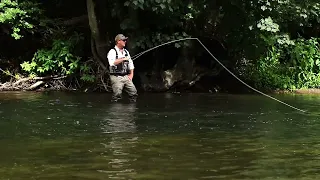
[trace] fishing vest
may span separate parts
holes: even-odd
[[[110,66],[109,65],[109,70],[111,75],[126,75],[130,74],[129,65],[129,61],[127,60],[125,60],[120,63],[116,65]],[[116,49],[114,47],[113,49],[115,50],[116,54],[116,59],[118,59],[118,54]],[[125,53],[125,57],[129,56],[128,55],[128,53],[126,49],[124,49]]]

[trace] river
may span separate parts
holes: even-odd
[[[247,180],[251,179],[268,180],[274,179],[287,180],[291,179],[300,180],[320,178],[320,129],[319,110],[320,96],[312,95],[276,95],[275,97],[292,105],[308,111],[308,113],[300,112],[261,95],[199,94],[140,94],[138,101],[134,103],[127,102],[126,97],[119,103],[110,103],[110,94],[102,93],[25,92],[5,92],[0,94],[0,180],[75,180],[136,179],[181,179],[185,180],[208,179],[230,180],[235,179]]]

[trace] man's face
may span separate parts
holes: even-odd
[[[126,45],[126,41],[128,40],[119,40],[118,43],[121,47],[125,47]]]

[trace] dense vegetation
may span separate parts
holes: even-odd
[[[188,0],[181,1],[175,0],[85,0],[74,1],[68,0],[54,0],[50,1],[32,0],[1,0],[0,5],[0,66],[3,73],[1,77],[2,84],[0,88],[4,90],[33,89],[44,87],[74,89],[90,88],[94,90],[108,90],[107,68],[106,53],[114,44],[113,40],[116,34],[123,33],[130,37],[128,48],[133,55],[167,41],[187,37],[197,37],[229,68],[246,81],[258,88],[264,90],[308,88],[317,88],[320,84],[320,55],[319,46],[320,24],[320,4],[318,0],[258,0],[254,1],[242,0],[202,0],[198,1]],[[189,81],[197,81],[209,74],[217,78],[226,78],[218,75],[224,71],[196,42],[184,41],[152,52],[135,61],[137,72],[149,77],[158,72],[163,72],[185,62],[192,65],[195,61],[199,66],[206,67],[207,73],[192,77]],[[181,76],[187,80],[187,72],[183,72]],[[143,88],[145,81],[138,81]],[[158,83],[156,79],[149,78],[152,82]]]

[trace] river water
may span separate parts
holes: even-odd
[[[138,179],[181,179],[185,180],[208,179],[230,180],[235,179],[249,180],[254,179],[266,180],[277,179],[283,180],[292,179],[298,180],[313,179],[320,179],[320,127],[319,110],[320,97],[315,95],[279,95],[275,97],[290,104],[309,111],[305,114],[263,96],[259,95],[197,94],[140,94],[138,102],[130,104],[125,97],[121,103],[110,103],[110,94],[100,93],[99,94],[26,92],[18,93],[11,93],[0,93],[0,180],[75,180]]]

